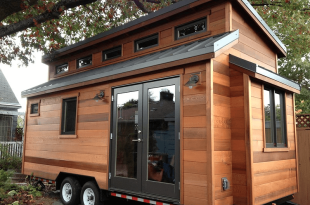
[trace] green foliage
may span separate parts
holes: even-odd
[[[8,171],[7,170],[11,169],[16,170],[20,170],[22,165],[22,159],[19,157],[15,156],[11,156],[8,151],[8,148],[5,146],[1,144],[0,146],[0,150],[2,157],[0,159],[0,169],[4,170]]]
[[[9,195],[6,193],[9,191],[13,191],[11,190],[18,191],[20,189],[18,185],[12,184],[11,183],[10,178],[13,174],[12,172],[4,171],[5,170],[0,170],[0,199],[4,199],[8,197]]]
[[[0,38],[0,63],[11,64],[11,61],[15,59],[20,61],[24,64],[27,65],[34,60],[32,53],[36,50],[43,51],[45,54],[52,53],[56,50],[81,41],[85,39],[111,29],[112,28],[123,24],[145,15],[136,5],[133,1],[123,0],[97,0],[96,2],[66,10],[65,8],[58,8],[63,11],[59,19],[50,20],[35,26],[18,33]],[[50,10],[59,0],[38,0],[38,3],[32,6],[26,6],[24,10],[9,16],[0,23],[0,27],[3,25],[10,25],[21,20],[32,18],[45,12]],[[157,3],[150,3],[144,2],[144,7],[149,11],[155,11],[171,4],[172,0],[163,0],[159,1],[153,1]],[[21,46],[15,42],[21,41]]]
[[[42,194],[38,189],[38,188],[33,186],[29,184],[30,185],[25,186],[21,186],[21,188],[23,191],[27,191],[28,193],[29,194],[33,196],[34,197],[38,197],[42,196]]]
[[[280,1],[268,0],[252,0],[251,2],[258,12],[287,48],[287,57],[278,60],[279,70],[279,74],[292,80],[302,86],[301,95],[296,95],[296,110],[300,110],[301,113],[309,113],[310,101],[307,99],[310,99],[310,83],[308,79],[310,79],[310,43],[310,2],[307,0],[284,0]]]

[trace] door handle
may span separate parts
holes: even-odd
[[[139,138],[131,141],[135,142],[142,142],[143,140]]]

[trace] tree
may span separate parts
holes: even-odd
[[[292,80],[302,86],[301,94],[296,96],[296,109],[303,113],[310,113],[310,81],[309,83],[310,75],[310,55],[309,57],[310,49],[310,2],[307,0],[251,0],[252,4],[274,32],[287,47],[287,57],[278,60],[279,70],[279,74]]]
[[[75,43],[120,25],[175,2],[174,0],[143,0],[143,3],[138,0],[2,0],[0,3],[0,63],[9,64],[15,59],[20,61],[27,66],[29,62],[33,62],[33,58],[32,54],[34,50],[40,50],[47,54],[52,52],[58,49]]]

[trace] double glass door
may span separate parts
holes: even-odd
[[[113,128],[111,148],[112,152],[111,165],[111,179],[110,187],[116,189],[140,193],[151,194],[175,199],[179,199],[180,162],[179,151],[179,144],[180,116],[179,112],[180,108],[179,83],[179,77],[170,79],[151,82],[114,89],[113,114]]]

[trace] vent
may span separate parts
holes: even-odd
[[[56,70],[55,68],[56,71],[56,74],[59,74],[64,73],[68,71],[68,63],[67,63],[60,65],[56,66]]]
[[[91,56],[84,57],[77,60],[77,68],[82,68],[88,66],[92,64],[92,56],[90,55]]]
[[[116,47],[115,47],[111,49],[103,51],[102,56],[103,61],[105,61],[111,59],[117,58],[122,56],[122,47],[120,46]]]
[[[149,36],[145,38],[140,39],[135,41],[135,51],[138,51],[153,47],[157,46],[158,44],[158,34],[154,34],[156,35]]]
[[[204,18],[202,19],[196,20],[179,26],[175,28],[175,38],[176,40],[179,39],[189,36],[193,35],[206,31],[206,18]]]

